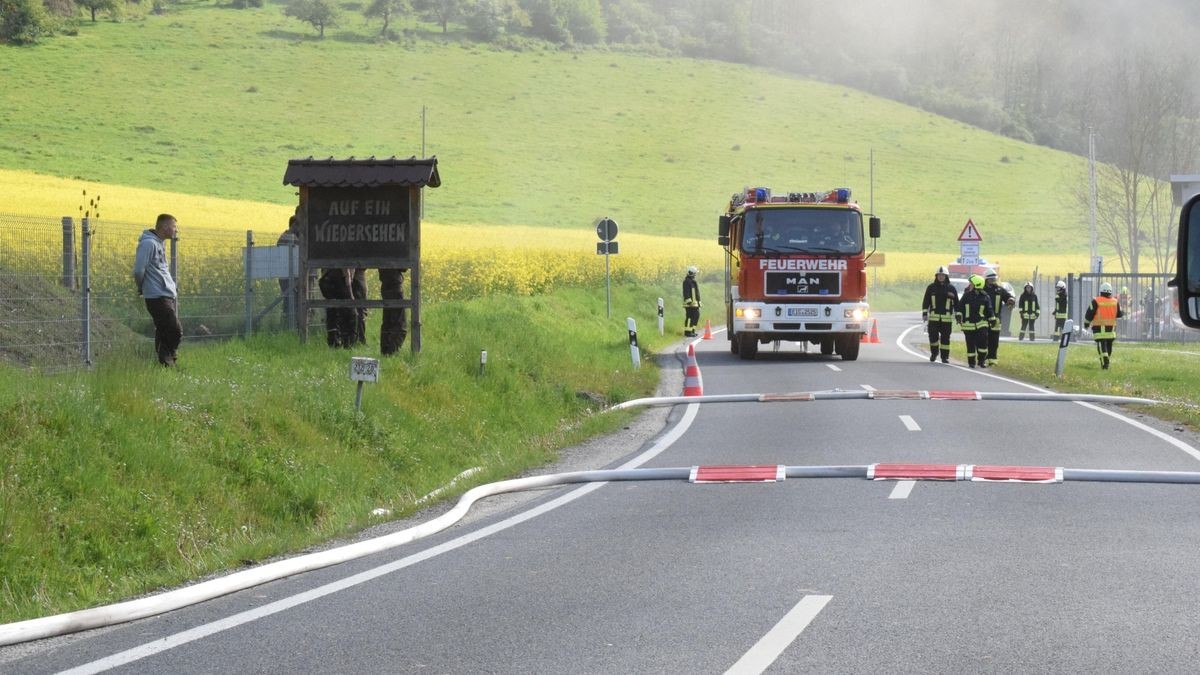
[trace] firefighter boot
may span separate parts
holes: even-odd
[[[968,362],[969,368],[973,369],[976,368],[975,357],[973,356],[969,356],[968,358]]]
[[[929,358],[929,362],[934,362],[938,359],[939,350],[937,346],[931,348],[931,354]]]
[[[941,349],[941,362],[948,364],[949,362],[949,349]]]
[[[1102,366],[1101,364],[1102,369],[1108,369],[1110,364],[1110,357],[1105,354],[1102,358]]]

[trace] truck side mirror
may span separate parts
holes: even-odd
[[[1191,198],[1183,207],[1181,211],[1178,233],[1176,276],[1169,284],[1177,289],[1179,314],[1184,325],[1193,328],[1200,328],[1200,194]]]
[[[719,217],[718,228],[718,244],[726,247],[729,243],[729,234],[731,219],[729,216],[723,215]]]
[[[875,239],[879,238],[881,235],[881,219],[873,216],[869,218],[869,234],[870,238]]]

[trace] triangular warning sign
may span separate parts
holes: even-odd
[[[982,237],[978,229],[974,224],[972,220],[969,219],[958,237],[958,241],[963,242],[982,242]]]

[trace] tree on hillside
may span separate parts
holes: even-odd
[[[90,11],[90,18],[94,24],[97,20],[97,11],[106,11],[112,16],[116,15],[120,9],[120,5],[117,0],[75,0],[77,5]]]
[[[393,17],[402,15],[411,9],[409,0],[373,0],[363,12],[364,16],[369,19],[377,18],[382,19],[381,36],[387,37],[390,21]]]
[[[317,30],[320,38],[324,38],[324,31],[327,26],[332,27],[338,25],[339,12],[333,0],[292,0],[284,10],[284,15],[309,23]]]
[[[464,11],[464,0],[413,0],[413,8],[420,12],[430,20],[438,23],[441,27],[443,35],[448,32],[448,23],[462,16]]]
[[[1117,56],[1102,70],[1100,97],[1092,109],[1100,121],[1098,147],[1102,163],[1097,170],[1097,235],[1115,249],[1122,269],[1137,275],[1142,256],[1150,254],[1160,272],[1169,271],[1175,232],[1174,211],[1170,206],[1170,187],[1165,181],[1196,155],[1197,140],[1189,134],[1195,131],[1200,112],[1190,82],[1195,62],[1179,51],[1152,52],[1148,49],[1139,49],[1130,56]]]
[[[40,0],[0,0],[0,43],[7,43],[17,45],[34,44],[42,37],[50,34],[48,18]]]

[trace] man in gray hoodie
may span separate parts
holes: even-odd
[[[176,237],[177,220],[169,214],[160,214],[157,219],[155,228],[144,231],[139,239],[132,273],[139,293],[143,297],[155,327],[155,347],[159,362],[166,367],[176,363],[176,353],[182,337],[182,328],[177,315],[177,287],[171,275],[163,241]]]

